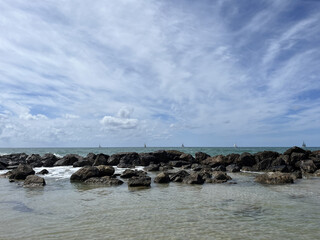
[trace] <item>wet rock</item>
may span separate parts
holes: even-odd
[[[20,164],[17,168],[11,171],[11,175],[8,177],[11,179],[20,180],[24,180],[29,175],[34,175],[35,173],[35,172],[30,165],[22,164]]]
[[[98,177],[100,176],[100,172],[98,168],[93,166],[87,166],[83,167],[71,175],[70,180],[73,181],[84,181],[92,177]]]
[[[41,177],[34,175],[28,175],[25,180],[23,186],[26,187],[42,187],[46,185],[45,179]]]
[[[26,164],[26,160],[28,156],[27,154],[23,153],[13,153],[15,154],[10,154],[1,156],[1,162],[7,164],[7,166],[13,166],[21,164]]]
[[[184,165],[188,165],[189,163],[190,162],[182,161],[171,161],[167,164],[169,164],[169,166],[176,167],[182,167]]]
[[[237,164],[242,167],[245,166],[251,167],[252,166],[256,163],[255,157],[249,153],[245,152],[246,153],[242,153],[238,159]]]
[[[226,169],[228,172],[240,172],[240,167],[236,164],[231,164],[227,166]]]
[[[294,180],[299,179],[303,178],[302,177],[302,173],[299,169],[298,171],[295,171],[291,173],[291,177],[292,176]]]
[[[226,157],[228,160],[227,161],[229,165],[234,164],[237,162],[238,162],[238,160],[240,156],[240,154],[237,154],[233,153],[226,156]]]
[[[159,171],[160,165],[161,164],[151,164],[143,169],[146,171],[150,171],[149,172],[155,171]]]
[[[56,156],[50,153],[48,153],[44,155],[41,158],[41,159],[43,163],[43,167],[53,167],[55,163],[55,162],[59,160]]]
[[[152,162],[154,162],[154,164],[157,160],[155,156],[149,153],[141,153],[139,154],[140,160],[140,165],[143,166],[147,166]]]
[[[183,170],[181,170],[171,176],[170,177],[170,181],[175,182],[181,182],[185,179],[184,178],[190,175],[187,171]]]
[[[54,163],[54,166],[69,166],[74,164],[75,162],[83,160],[84,159],[80,156],[76,154],[67,154],[67,155],[63,157],[63,158],[59,160]]]
[[[140,176],[138,177],[133,177],[128,180],[128,186],[131,187],[149,187],[151,184],[151,178],[148,176]]]
[[[289,172],[289,169],[287,165],[280,165],[278,166],[272,166],[267,170],[274,172]]]
[[[256,160],[256,162],[259,162],[267,159],[272,161],[276,160],[279,156],[280,154],[278,152],[270,151],[262,151],[264,152],[259,152],[255,154],[254,155],[254,156]]]
[[[0,178],[9,178],[12,173],[12,171],[9,171],[5,173],[0,175]]]
[[[257,163],[253,166],[254,171],[262,171],[266,170],[270,168],[273,161],[273,159],[266,159],[262,160]]]
[[[103,177],[93,177],[86,180],[84,182],[88,184],[102,184],[108,186],[118,186],[123,184],[123,181],[120,180],[116,178],[109,176],[105,176]]]
[[[170,182],[170,178],[168,173],[164,172],[159,173],[155,178],[154,181],[156,183],[168,183]]]
[[[225,172],[226,171],[226,167],[224,165],[220,165],[212,169],[212,171],[221,171]]]
[[[320,169],[315,172],[314,173],[315,176],[320,177]]]
[[[7,168],[2,164],[0,162],[0,170],[3,170]]]
[[[85,158],[87,160],[91,162],[92,162],[93,165],[94,161],[95,160],[97,155],[91,152],[90,154],[89,152]]]
[[[173,167],[172,166],[164,165],[159,167],[159,171],[168,171],[173,169]]]
[[[141,170],[136,170],[128,169],[124,171],[120,176],[122,178],[130,178],[135,177],[146,176],[147,173]]]
[[[211,156],[203,152],[198,152],[196,153],[195,154],[195,161],[196,163],[200,163],[210,157]]]
[[[183,183],[192,184],[202,184],[206,181],[202,178],[202,175],[201,174],[197,172],[194,172],[184,178],[183,181]]]
[[[114,167],[111,166],[101,165],[96,167],[99,171],[99,176],[111,176],[113,175],[115,171]]]
[[[290,156],[288,165],[292,165],[290,166],[294,167],[298,169],[300,164],[297,165],[297,163],[303,160],[306,160],[308,157],[309,156],[305,153],[301,153],[293,152]]]
[[[106,155],[101,153],[97,155],[96,156],[94,160],[94,164],[93,162],[92,166],[107,165],[108,165],[108,163],[109,155]]]
[[[167,151],[167,155],[168,161],[173,161],[182,159],[181,158],[181,156],[185,155],[185,153],[180,151],[174,150],[167,150],[166,153]]]
[[[307,152],[303,149],[296,146],[295,146],[291,148],[290,148],[284,152],[284,155],[291,155],[293,153],[305,153]]]
[[[121,163],[123,165],[137,166],[140,165],[140,158],[138,153],[134,152],[125,152],[123,153],[118,153],[111,155],[109,159],[108,160],[108,165],[112,165],[115,166]]]
[[[217,155],[217,156],[210,157],[202,161],[201,164],[210,166],[211,167],[216,167],[222,165],[228,165],[228,158],[224,157],[226,156],[221,155]]]
[[[26,160],[26,163],[32,167],[42,167],[43,163],[40,155],[38,154],[32,154],[28,156]]]
[[[44,169],[38,172],[37,173],[37,174],[44,175],[49,174],[49,171],[46,169]]]
[[[306,161],[302,161],[300,164],[300,168],[303,172],[308,173],[314,173],[317,169],[317,168],[313,161],[311,160],[304,160]]]
[[[81,167],[88,166],[92,166],[93,163],[89,160],[85,159],[78,161],[74,163],[73,162],[73,167]]]
[[[183,153],[184,154],[180,155],[179,160],[183,162],[184,162],[188,163],[186,164],[195,163],[195,159],[191,154],[187,154]]]
[[[214,172],[214,174],[211,182],[214,183],[223,183],[228,182],[226,181],[233,179],[228,175],[227,174],[227,173],[219,171],[218,172]]]
[[[262,174],[257,176],[255,179],[256,182],[264,184],[285,184],[294,183],[294,179],[292,175],[288,173],[273,172],[269,172],[269,173]]]

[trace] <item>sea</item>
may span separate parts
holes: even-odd
[[[258,173],[247,172],[233,173],[228,173],[232,178],[232,183],[195,185],[188,185],[181,183],[157,184],[152,182],[151,188],[128,188],[127,184],[115,187],[108,187],[101,185],[89,185],[70,182],[70,175],[80,168],[67,167],[46,168],[50,173],[44,176],[47,185],[42,188],[24,188],[21,183],[11,182],[4,178],[0,178],[0,240],[23,239],[43,240],[48,239],[130,239],[134,240],[155,239],[259,239],[319,239],[320,233],[320,178],[312,176],[305,177],[289,185],[262,185],[255,182],[254,178]],[[61,157],[72,152],[85,157],[88,153],[104,153],[109,155],[120,152],[150,152],[162,149],[173,149],[192,154],[201,151],[212,155],[247,152],[252,153],[267,150],[283,152],[288,148],[248,148],[209,148],[205,147],[165,148],[148,148],[0,148],[0,155],[24,152],[28,154],[36,153],[42,155],[46,153],[53,153]],[[117,174],[122,172],[126,169],[116,168]],[[157,173],[148,173],[153,179]],[[320,149],[320,148],[307,148],[312,151]],[[34,168],[38,171],[44,168]],[[3,169],[0,174],[7,172]]]

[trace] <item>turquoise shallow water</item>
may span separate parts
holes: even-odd
[[[162,185],[153,183],[150,189],[129,189],[126,184],[118,187],[108,187],[70,183],[69,176],[76,170],[71,167],[60,167],[58,168],[48,168],[50,173],[46,178],[47,184],[43,189],[26,189],[16,183],[9,183],[7,179],[0,179],[0,239],[142,239],[318,239],[320,234],[320,178],[313,177],[302,179],[291,185],[273,186],[266,186],[253,182],[254,174],[244,173],[230,174],[237,184],[205,184],[201,186],[197,186],[174,183]],[[64,149],[50,149],[51,152],[61,155],[73,152],[84,156],[89,152],[102,152],[110,154],[120,151],[138,151],[132,148],[128,149],[117,149]],[[211,155],[245,150],[243,149],[203,149]],[[44,153],[48,149],[33,150],[29,149],[26,153]],[[187,152],[197,151],[201,148],[195,149],[183,148]],[[245,149],[253,152],[262,150],[254,149]],[[277,149],[282,152],[287,148]],[[149,174],[153,179],[156,174]],[[16,150],[21,153],[21,148]]]

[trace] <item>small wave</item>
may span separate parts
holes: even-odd
[[[8,153],[2,152],[0,152],[0,156],[7,155],[8,155]]]
[[[59,154],[55,153],[52,154],[59,158],[62,158],[63,156]]]

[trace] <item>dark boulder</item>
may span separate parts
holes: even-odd
[[[160,162],[156,160],[158,159],[153,155],[149,153],[140,153],[139,155],[140,161],[140,165],[143,166],[148,166],[151,162],[155,163],[158,162],[158,163]]]
[[[240,166],[242,167],[245,166],[251,167],[252,166],[256,163],[255,157],[249,153],[245,152],[241,154],[236,163]]]
[[[0,164],[0,170],[3,170],[7,168],[1,163]]]
[[[115,171],[114,167],[110,166],[102,165],[98,166],[95,167],[99,170],[99,176],[112,176],[115,172]]]
[[[240,167],[236,164],[231,164],[227,166],[226,169],[228,172],[240,172]]]
[[[273,159],[264,159],[256,163],[253,167],[254,171],[264,171],[270,168],[273,161]]]
[[[30,165],[22,164],[20,164],[17,168],[11,171],[11,176],[10,174],[9,179],[22,180],[27,179],[25,178],[29,175],[34,175],[35,173],[35,172]]]
[[[210,157],[211,156],[203,152],[198,152],[196,153],[195,154],[195,161],[196,163],[200,163]]]
[[[290,171],[287,165],[278,165],[274,166],[270,166],[268,170],[268,171],[277,172],[288,172]]]
[[[143,169],[146,171],[150,171],[149,172],[155,171],[159,171],[160,165],[161,164],[151,164]]]
[[[269,172],[269,173],[262,174],[257,176],[255,179],[256,182],[264,184],[283,184],[294,183],[294,179],[292,175],[288,173],[273,172]]]
[[[84,167],[83,167],[71,175],[70,180],[73,181],[84,181],[92,177],[100,177],[100,172],[98,168],[93,166],[86,166]]]
[[[38,172],[37,173],[37,174],[44,175],[49,174],[49,171],[46,169],[44,169]]]
[[[219,171],[218,172],[214,172],[214,174],[211,182],[214,183],[221,183],[228,182],[226,181],[233,179],[228,175],[227,174],[227,173]]]
[[[45,179],[41,177],[34,175],[28,175],[25,180],[23,186],[26,187],[42,187],[46,185]]]
[[[171,161],[180,160],[181,156],[185,155],[186,154],[185,153],[180,151],[174,150],[166,150],[167,154],[168,161]],[[187,156],[183,156],[185,157]]]
[[[166,172],[162,172],[160,173],[155,177],[154,182],[157,183],[168,183],[170,182],[170,178],[168,173]]]
[[[203,179],[201,174],[197,172],[194,172],[184,178],[183,181],[183,183],[192,184],[203,184],[205,181],[205,179]]]
[[[238,160],[240,156],[240,154],[230,153],[232,154],[228,154],[226,157],[228,160],[227,161],[229,165],[232,164],[236,164],[234,163],[238,162]]]
[[[220,165],[212,169],[212,171],[221,171],[225,172],[226,171],[226,167],[224,165]]]
[[[28,156],[27,154],[23,153],[15,153],[13,154],[5,155],[1,156],[2,161],[7,163],[8,166],[15,166],[21,164],[26,164],[26,160]]]
[[[123,181],[120,180],[112,176],[105,176],[103,177],[93,177],[88,179],[84,181],[84,183],[91,184],[102,184],[108,186],[118,186],[123,184]]]
[[[76,154],[68,154],[62,158],[54,163],[54,166],[68,166],[72,165],[76,162],[83,160],[84,159],[80,156]]]
[[[26,163],[32,166],[33,167],[42,167],[43,163],[40,155],[38,154],[32,154],[28,156],[26,160]]]
[[[183,170],[178,171],[177,173],[175,173],[171,176],[170,177],[170,181],[175,182],[182,182],[184,179],[185,178],[190,175],[187,171]]]
[[[163,165],[159,167],[159,171],[168,171],[173,169],[173,167],[171,166],[165,165]]]
[[[220,165],[228,165],[228,158],[222,155],[218,155],[216,156],[210,157],[202,161],[201,160],[201,164],[210,166],[211,167],[216,167]]]
[[[106,155],[101,153],[97,155],[96,156],[94,162],[92,165],[92,166],[107,165],[108,165],[108,163],[109,155]]]
[[[169,166],[176,167],[182,167],[184,165],[188,165],[189,163],[190,162],[182,161],[171,161],[167,164],[169,164]]]
[[[181,153],[179,160],[185,162],[190,163],[188,164],[194,163],[196,162],[194,157],[190,154],[184,154],[186,153],[182,154]]]
[[[54,154],[48,153],[44,155],[41,158],[41,159],[43,163],[43,167],[53,167],[55,163],[55,162],[59,160]]]
[[[308,155],[305,153],[303,153],[293,152],[290,156],[288,165],[293,166],[291,167],[299,168],[299,163],[297,166],[297,163],[303,160],[307,160],[308,159]]]
[[[146,176],[147,173],[141,170],[136,170],[128,169],[124,171],[120,176],[122,178],[130,178],[135,177]]]
[[[73,167],[81,167],[88,166],[92,166],[93,163],[89,160],[85,159],[78,161],[74,163],[73,162]]]
[[[296,146],[295,146],[291,148],[290,148],[283,153],[285,155],[289,155],[289,156],[293,153],[305,153],[307,152],[303,149]]]
[[[280,154],[278,152],[270,151],[262,151],[264,152],[259,152],[255,154],[254,155],[254,156],[256,160],[256,162],[259,162],[265,160],[269,160],[273,161],[278,158]]]
[[[140,164],[140,158],[138,153],[134,152],[125,152],[123,153],[118,153],[111,155],[109,159],[108,160],[108,165],[116,166],[117,165],[120,163],[124,165],[137,166]]]
[[[151,178],[148,176],[141,176],[137,177],[133,177],[128,180],[128,187],[149,187],[151,184]]]

